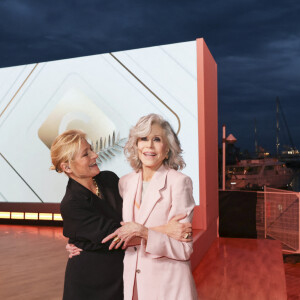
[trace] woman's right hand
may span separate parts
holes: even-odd
[[[106,237],[102,240],[102,243],[105,243],[110,240],[113,239],[109,247],[109,250],[116,249],[118,249],[123,243],[123,249],[125,249],[129,244],[130,246],[130,241],[134,243],[138,242],[140,240],[138,239],[143,239],[147,240],[148,234],[148,228],[142,225],[135,222],[121,222],[122,227],[120,227],[111,234]]]
[[[80,252],[83,250],[77,247],[73,244],[67,244],[66,247],[66,249],[69,253],[69,258],[72,258],[74,256],[80,255]]]
[[[190,222],[180,223],[179,221],[184,219],[186,216],[186,214],[175,215],[165,226],[164,224],[165,230],[165,234],[172,238],[182,242],[189,242],[193,241],[192,236],[192,225]],[[188,237],[186,239],[185,237],[188,233]]]

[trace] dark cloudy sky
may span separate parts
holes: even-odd
[[[276,116],[275,98],[279,97],[295,145],[300,149],[300,0],[219,0],[215,1],[173,0],[166,1],[120,0],[84,0],[80,1],[54,0],[49,1],[35,0],[0,0],[0,67],[4,67],[123,50],[194,40],[199,37],[204,37],[218,65],[219,87],[219,125],[226,124],[229,133],[233,133],[238,139],[237,146],[254,152],[254,121],[256,117],[259,144],[271,152],[275,152],[275,130]],[[287,135],[282,127],[281,138],[282,144],[288,143]]]

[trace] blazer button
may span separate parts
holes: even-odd
[[[137,247],[134,247],[134,250],[137,251]]]
[[[140,273],[141,272],[138,268],[136,271],[136,273]]]

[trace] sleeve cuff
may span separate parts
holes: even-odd
[[[145,251],[148,253],[160,256],[162,256],[161,252],[160,254],[159,252],[164,248],[165,238],[167,238],[167,236],[166,235],[156,231],[149,229],[148,230],[148,237]]]

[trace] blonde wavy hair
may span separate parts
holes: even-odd
[[[182,157],[182,149],[178,138],[168,121],[164,120],[160,115],[154,114],[150,114],[140,118],[135,126],[131,128],[128,140],[124,148],[124,152],[127,159],[133,169],[137,172],[142,168],[142,163],[138,156],[138,149],[137,144],[139,138],[148,136],[151,131],[151,126],[154,124],[158,124],[164,131],[165,135],[168,145],[169,149],[168,156],[163,162],[164,165],[170,168],[177,170],[182,170],[186,165]]]
[[[63,163],[69,163],[72,161],[79,150],[80,149],[82,140],[86,138],[86,134],[79,130],[67,130],[55,138],[50,149],[51,153],[52,166],[50,168],[51,170],[55,170],[60,173],[63,172],[61,165]]]

